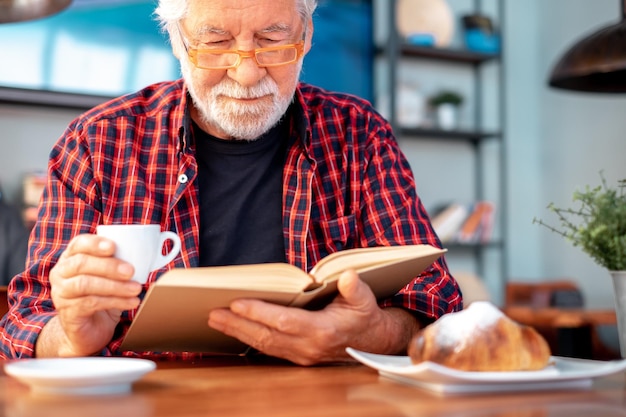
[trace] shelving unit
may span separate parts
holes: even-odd
[[[490,289],[496,299],[503,297],[504,287],[508,274],[506,254],[506,154],[504,134],[505,112],[504,71],[502,53],[496,55],[476,52],[460,48],[449,49],[415,46],[404,43],[396,29],[396,0],[384,0],[386,11],[386,38],[382,45],[376,46],[377,57],[382,57],[388,65],[384,80],[387,87],[385,91],[389,98],[388,118],[393,127],[397,137],[412,141],[469,144],[470,151],[468,156],[473,158],[472,171],[474,188],[472,192],[475,201],[485,200],[485,164],[483,148],[488,144],[497,143],[496,161],[498,182],[495,202],[497,209],[496,225],[497,235],[491,242],[480,244],[446,243],[449,259],[459,255],[468,255],[472,258],[477,276],[484,277],[488,269],[495,275],[496,287]],[[420,60],[445,66],[455,66],[467,69],[471,73],[472,97],[465,97],[473,103],[472,127],[456,130],[441,130],[435,127],[408,128],[398,125],[396,107],[398,78],[399,69],[403,63]],[[493,63],[497,69],[497,89],[495,99],[498,107],[497,128],[486,128],[483,113],[485,87],[483,69],[487,63]],[[503,21],[503,0],[492,0],[492,4],[496,11],[494,18],[502,33]],[[490,263],[486,263],[487,254],[495,252],[497,256],[499,265],[495,267]],[[473,10],[478,13],[482,12],[482,1],[473,0]],[[446,160],[441,160],[442,167],[446,165]],[[466,171],[458,175],[469,175]]]

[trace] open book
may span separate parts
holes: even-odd
[[[318,262],[309,274],[295,266],[284,263],[278,263],[173,269],[162,275],[149,289],[121,346],[122,350],[145,351],[183,351],[240,354],[245,353],[247,346],[235,339],[208,327],[208,316],[211,309],[228,307],[233,300],[241,298],[255,298],[282,305],[317,309],[330,302],[337,292],[337,281],[342,272],[349,269],[355,269],[362,280],[370,286],[378,299],[386,298],[395,294],[442,255],[445,250],[426,245],[394,246],[350,249],[331,254]]]

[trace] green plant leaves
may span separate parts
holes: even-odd
[[[548,209],[555,213],[560,223],[560,227],[554,227],[537,218],[533,219],[533,223],[537,223],[562,236],[571,242],[574,246],[578,246],[598,264],[612,271],[626,270],[626,196],[624,192],[626,185],[626,179],[620,180],[616,188],[609,188],[601,172],[602,185],[591,188],[587,186],[584,191],[574,191],[573,198],[576,208],[563,208],[557,207],[552,203],[548,204]]]

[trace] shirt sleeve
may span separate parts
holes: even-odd
[[[0,356],[7,358],[25,358],[34,356],[37,339],[43,327],[56,313],[51,299],[49,276],[51,270],[73,236],[90,231],[99,218],[93,205],[94,197],[94,183],[90,168],[88,149],[76,139],[76,131],[68,129],[65,135],[55,146],[51,152],[48,169],[48,178],[38,212],[38,218],[31,235],[25,271],[17,275],[11,282],[8,289],[9,303],[9,310],[0,323]]]
[[[360,221],[364,232],[362,244],[369,246],[415,244],[427,244],[441,248],[442,245],[432,226],[428,215],[417,193],[413,171],[394,137],[388,124],[379,120],[376,128],[372,129],[368,142],[366,160],[368,161],[363,180],[362,191],[364,197]],[[450,273],[444,255],[419,275],[401,291],[391,298],[382,301],[381,307],[400,307],[411,311],[424,322],[432,321],[447,313],[460,310],[462,306],[462,298],[459,286]]]

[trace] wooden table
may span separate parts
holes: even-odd
[[[606,360],[621,358],[619,351],[614,351],[605,346],[596,331],[598,326],[609,325],[615,326],[617,322],[616,314],[614,308],[604,310],[573,308],[555,308],[551,307],[539,308],[534,308],[530,306],[510,306],[503,310],[506,315],[516,321],[534,327],[546,338],[554,355]]]
[[[350,364],[306,368],[267,359],[217,358],[194,364],[177,362],[159,363],[157,370],[146,375],[133,385],[133,391],[127,395],[81,397],[43,396],[30,393],[29,388],[2,373],[0,377],[0,415],[7,417],[153,417],[163,416],[172,417],[242,416],[303,417],[312,416],[375,417],[397,416],[412,417],[523,417],[609,417],[626,416],[626,374],[618,374],[596,380],[592,388],[584,390],[557,391],[441,397],[380,378],[376,371],[359,364]]]

